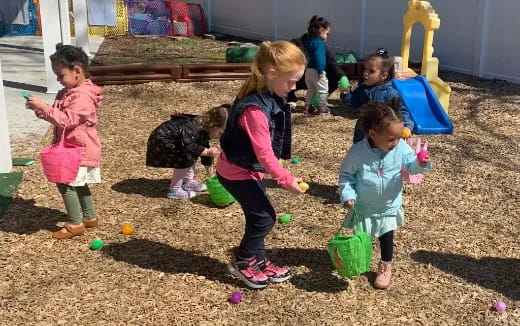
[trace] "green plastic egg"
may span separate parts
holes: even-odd
[[[349,80],[346,76],[342,76],[339,81],[339,86],[341,90],[348,90],[348,89],[350,85]]]
[[[291,214],[286,214],[282,215],[279,219],[279,222],[283,224],[288,223],[292,218]]]
[[[100,250],[103,246],[104,243],[103,240],[99,239],[97,239],[91,242],[90,249],[93,250]]]

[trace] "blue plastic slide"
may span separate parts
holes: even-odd
[[[405,104],[409,110],[411,116],[415,123],[414,134],[451,134],[453,131],[453,125],[449,117],[445,112],[428,82],[424,76],[420,75],[412,79],[407,79],[403,80],[393,79],[393,85],[398,91]]]

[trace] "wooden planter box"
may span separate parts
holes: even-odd
[[[247,63],[218,63],[214,64],[200,64],[170,65],[136,64],[131,64],[108,66],[94,66],[89,69],[92,81],[98,85],[109,85],[132,84],[144,83],[157,81],[166,82],[176,81],[177,82],[195,82],[210,81],[233,80],[243,80],[249,77],[251,64]],[[361,78],[363,74],[363,62],[349,63],[340,64],[340,66],[350,80],[357,80]],[[421,69],[421,62],[409,62],[409,67],[419,73]]]

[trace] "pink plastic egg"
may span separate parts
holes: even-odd
[[[427,156],[428,158],[428,152],[425,150],[421,150],[417,155],[417,157],[418,161],[423,162],[426,158]]]
[[[506,311],[506,307],[507,309],[505,302],[501,301],[499,301],[495,304],[495,308],[497,312],[502,312]]]

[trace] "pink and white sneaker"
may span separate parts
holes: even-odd
[[[288,269],[281,267],[278,266],[274,264],[269,260],[267,258],[262,261],[259,262],[259,266],[263,273],[268,277],[270,282],[276,283],[280,283],[285,281],[291,278],[292,275]]]
[[[249,287],[257,289],[265,288],[268,285],[269,279],[259,267],[258,261],[254,258],[240,259],[233,259],[228,265],[228,269],[230,273],[240,279]]]

